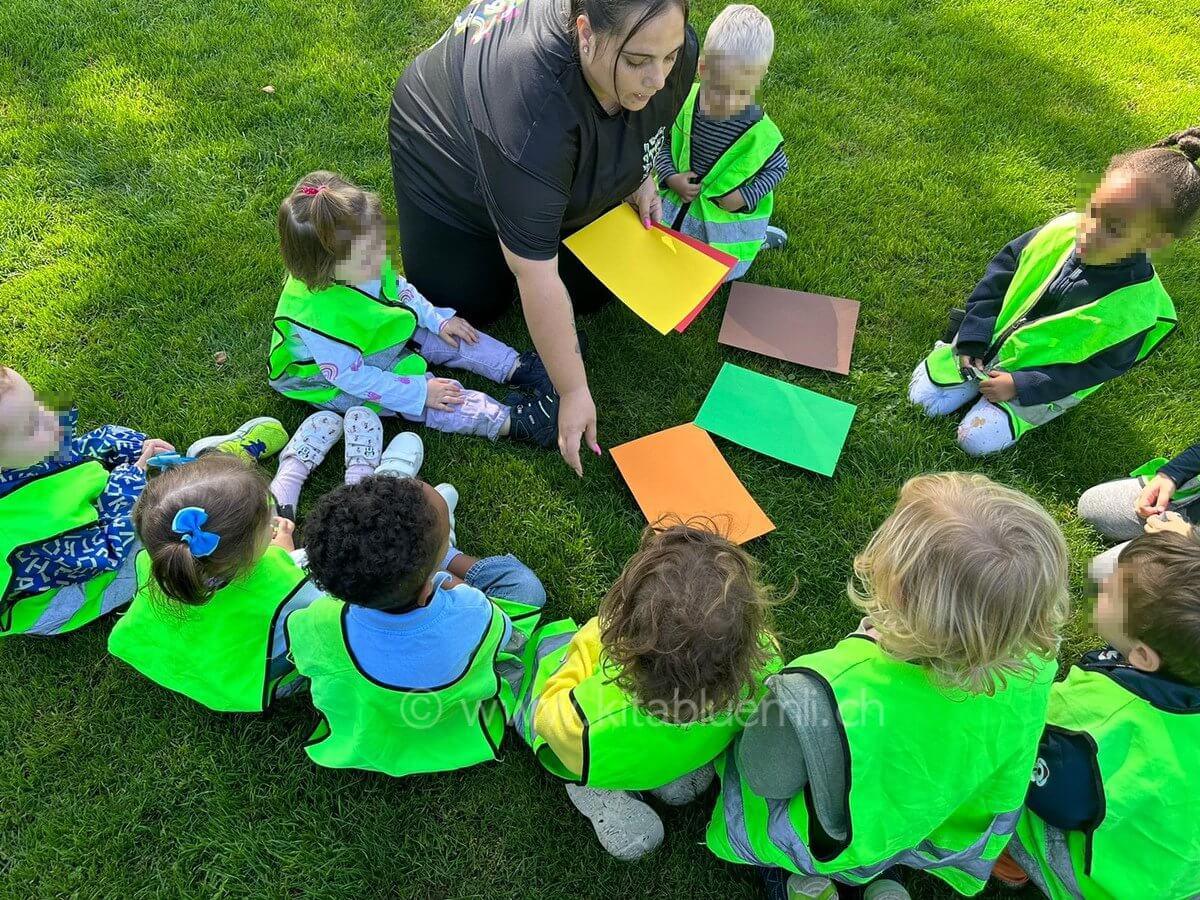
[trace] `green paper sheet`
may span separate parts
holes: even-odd
[[[695,419],[695,424],[709,432],[768,456],[828,476],[834,473],[856,411],[856,406],[725,362]]]

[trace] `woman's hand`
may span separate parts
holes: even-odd
[[[1175,482],[1167,476],[1162,474],[1156,474],[1146,485],[1135,502],[1135,511],[1141,518],[1148,519],[1152,516],[1165,512],[1177,488]]]
[[[586,442],[587,447],[599,456],[601,451],[596,441],[597,431],[597,413],[589,389],[585,386],[569,393],[561,395],[560,401],[558,425],[558,444],[561,456],[577,475],[582,477],[583,471],[580,455],[581,442]]]
[[[440,378],[432,378],[427,381],[427,387],[426,408],[430,408],[443,411],[451,411],[464,402],[463,390],[460,384],[452,379]]]
[[[444,342],[455,348],[459,348],[459,340],[465,341],[469,344],[474,344],[478,342],[479,336],[475,328],[464,319],[458,316],[454,316],[443,323],[438,334]]]
[[[662,203],[654,176],[650,174],[642,183],[634,194],[627,198],[627,202],[636,209],[644,227],[649,230],[653,223],[661,221],[662,217]]]

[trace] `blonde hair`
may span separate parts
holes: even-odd
[[[287,270],[314,291],[328,287],[334,280],[335,266],[350,256],[352,240],[372,229],[384,226],[380,198],[334,172],[314,171],[301,179],[281,205],[277,217],[281,253]]]
[[[880,636],[880,646],[893,657],[925,666],[947,685],[990,696],[1005,685],[1009,675],[1031,675],[1030,653],[1048,659],[1057,653],[1060,627],[1068,614],[1067,547],[1060,528],[1033,498],[978,474],[944,473],[914,477],[902,487],[897,507],[854,561],[854,575],[848,585],[849,599],[869,617]]]
[[[758,7],[748,4],[734,4],[724,8],[712,23],[706,33],[703,48],[703,56],[716,55],[727,56],[745,64],[767,66],[773,54],[775,39],[771,20]]]

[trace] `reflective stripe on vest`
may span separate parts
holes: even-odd
[[[800,658],[784,671],[802,672],[825,686],[835,706],[848,764],[845,804],[850,831],[845,841],[822,859],[809,849],[809,799],[805,793],[788,800],[767,800],[755,795],[737,771],[736,748],[727,752],[718,766],[722,790],[706,835],[709,848],[728,861],[784,867],[794,872],[825,875],[850,884],[866,883],[894,864],[927,870],[963,893],[978,893],[1017,824],[1056,666],[1053,661],[1029,658],[1036,674],[1031,680],[1014,676],[992,697],[939,688],[924,668],[887,658],[871,640],[852,636],[831,649]],[[947,735],[972,735],[971,740],[947,741]]]
[[[286,551],[272,545],[251,571],[216,592],[206,604],[191,606],[165,598],[151,576],[149,555],[143,550],[136,559],[139,588],[127,612],[117,622],[109,636],[108,651],[160,685],[188,697],[218,712],[262,712],[270,703],[280,685],[295,675],[291,671],[272,677],[269,668],[272,639],[279,615],[294,595],[308,584],[307,578]]]
[[[762,247],[774,202],[773,192],[766,194],[752,211],[732,213],[721,208],[714,201],[740,188],[755,176],[784,141],[778,128],[765,113],[763,118],[751,125],[720,157],[701,181],[701,193],[688,205],[679,196],[667,187],[662,192],[665,221],[684,233],[699,238],[717,249],[736,257],[740,261],[730,277],[735,278],[743,274]],[[672,156],[679,172],[691,170],[691,137],[694,115],[698,100],[699,84],[694,84],[672,128]]]
[[[16,600],[10,596],[15,590],[15,574],[11,562],[15,553],[24,548],[43,544],[70,533],[96,524],[99,520],[97,503],[107,484],[108,472],[99,461],[83,460],[69,466],[31,478],[0,498],[0,636],[29,633],[46,635],[66,632],[93,621],[111,608],[104,606],[103,598],[116,573],[112,571],[101,573],[63,596],[63,601],[57,602],[59,588]]]

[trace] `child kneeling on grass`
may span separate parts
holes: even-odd
[[[1176,328],[1176,311],[1148,257],[1188,231],[1200,209],[1200,127],[1164,139],[1153,147],[1115,157],[1082,214],[1069,213],[1015,239],[993,259],[985,276],[968,299],[962,323],[912,372],[908,397],[932,416],[946,416],[975,400],[958,428],[958,444],[972,456],[1008,449],[1027,432],[1061,415],[1106,383],[1144,360]]]
[[[855,561],[849,597],[866,615],[859,631],[828,650],[801,656],[767,682],[768,694],[736,745],[716,765],[722,788],[707,833],[708,846],[720,859],[795,872],[788,884],[792,897],[836,897],[833,882],[866,885],[897,865],[926,870],[966,895],[981,892],[1020,815],[1056,669],[1058,630],[1067,612],[1067,548],[1058,526],[1033,499],[978,475],[950,474],[920,476],[904,485],[896,508]]]
[[[537,352],[521,353],[474,328],[448,308],[436,308],[394,271],[386,253],[386,234],[378,196],[333,173],[318,170],[303,178],[281,205],[277,221],[283,260],[290,273],[275,311],[269,359],[269,384],[283,395],[340,413],[361,404],[444,432],[481,435],[493,441],[502,436],[548,448],[557,445],[558,398]],[[463,369],[517,389],[501,403],[452,379],[434,377],[426,371],[429,363]]]
[[[519,656],[546,600],[544,589],[535,574],[511,555],[476,559],[453,548],[453,510],[458,495],[448,484],[436,487],[381,467],[374,476],[339,488],[322,498],[307,521],[305,547],[311,574],[329,596],[292,615],[287,622],[290,650],[299,672],[309,678],[311,699],[322,718],[305,751],[319,765],[377,771],[394,776],[458,769],[495,759],[525,671]]]
[[[1097,631],[1111,646],[1087,654],[1052,691],[1049,715],[1025,810],[1009,849],[1010,858],[1002,858],[994,870],[998,879],[1015,886],[1031,880],[1050,898],[1153,896],[1178,898],[1200,896],[1200,668],[1200,544],[1189,524],[1176,517],[1171,530],[1136,538],[1121,550],[1116,572],[1101,585],[1094,618]]]
[[[763,679],[781,664],[769,623],[770,593],[758,580],[758,565],[745,551],[713,532],[680,524],[658,532],[648,528],[639,549],[602,602],[598,616],[580,628],[568,620],[547,625],[533,636],[527,656],[533,674],[513,723],[549,771],[571,782],[565,787],[571,802],[591,821],[603,847],[620,860],[633,860],[655,849],[663,839],[663,825],[653,809],[629,792],[648,791],[671,806],[695,800],[713,781],[712,762],[732,740],[759,695]]]
[[[78,410],[62,414],[43,405],[25,379],[12,369],[0,365],[0,636],[19,634],[52,635],[74,630],[131,601],[136,584],[132,563],[137,547],[131,512],[145,486],[148,461],[155,454],[173,449],[170,444],[112,424],[78,436],[74,434]]]

